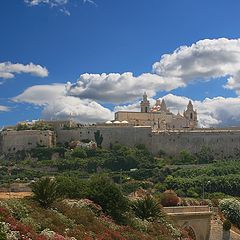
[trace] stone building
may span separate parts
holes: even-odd
[[[192,129],[196,128],[198,123],[197,118],[197,113],[194,109],[191,101],[188,103],[187,107],[182,116],[180,113],[176,114],[172,113],[167,107],[164,99],[161,101],[157,98],[156,103],[151,109],[150,103],[147,97],[146,93],[144,93],[143,98],[140,104],[141,112],[120,111],[115,113],[115,122],[127,122],[132,125],[137,126],[151,126],[155,130],[160,130],[181,129],[188,128]]]

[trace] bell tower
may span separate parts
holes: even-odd
[[[146,113],[150,111],[150,103],[148,99],[147,100],[147,96],[146,92],[144,92],[143,97],[143,99],[140,104],[141,108],[141,112],[142,112]]]
[[[196,128],[197,126],[198,121],[197,120],[197,114],[196,110],[193,109],[193,105],[191,101],[192,100],[190,100],[187,106],[187,110],[184,111],[184,117],[188,120],[189,124],[189,127],[192,128]]]

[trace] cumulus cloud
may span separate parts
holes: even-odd
[[[35,76],[42,77],[47,77],[48,75],[48,71],[46,68],[39,65],[36,65],[32,63],[30,63],[26,65],[18,63],[14,64],[10,62],[2,62],[4,63],[0,63],[0,78],[5,79],[9,79],[14,77],[16,73],[17,74],[24,73],[31,74]]]
[[[96,102],[92,100],[88,99],[81,99],[65,95],[65,84],[54,84],[52,85],[41,85],[33,86],[27,89],[21,94],[11,99],[16,102],[22,102],[29,103],[43,107],[42,117],[46,119],[67,119],[71,118],[78,122],[87,123],[94,123],[100,121],[104,121],[113,119],[113,114],[110,109],[105,108]]]
[[[180,47],[170,54],[166,54],[161,57],[160,61],[153,64],[151,73],[144,73],[138,76],[134,76],[131,72],[122,73],[98,74],[82,74],[75,83],[68,83],[67,94],[71,96],[77,96],[81,98],[91,98],[99,101],[121,103],[127,102],[135,100],[146,90],[149,96],[154,96],[159,91],[170,91],[177,88],[184,87],[191,83],[198,81],[207,81],[223,77],[227,77],[227,82],[224,87],[234,90],[240,95],[240,39],[231,39],[222,38],[211,40],[207,39],[199,41],[189,47],[185,46]]]

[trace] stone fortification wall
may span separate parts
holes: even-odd
[[[20,150],[34,148],[39,145],[50,147],[54,146],[56,142],[63,143],[69,142],[75,140],[82,140],[84,139],[95,140],[94,134],[98,129],[103,136],[103,141],[102,146],[108,148],[112,144],[118,143],[129,146],[133,146],[137,144],[144,144],[153,154],[157,154],[161,149],[169,155],[173,155],[177,154],[184,149],[192,153],[199,152],[202,146],[209,146],[219,158],[226,156],[235,156],[237,153],[240,157],[240,128],[222,129],[198,129],[190,131],[188,130],[185,131],[181,130],[170,131],[152,132],[151,127],[123,126],[116,126],[96,125],[94,126],[83,126],[83,127],[70,130],[57,130],[56,135],[51,131],[26,130],[24,131],[3,131],[0,135],[0,152],[7,153],[11,153]]]
[[[192,153],[196,153],[199,152],[202,146],[208,146],[215,152],[216,156],[219,155],[219,157],[230,156],[234,156],[238,153],[240,153],[240,129],[207,129],[203,130],[203,129],[199,130],[187,131],[168,131],[157,133],[153,133],[152,140],[152,152],[155,154],[162,150],[166,152],[167,154],[174,155],[178,153],[182,150],[185,149]]]
[[[1,140],[1,149],[0,147],[1,152],[6,154],[8,153],[12,153],[16,152],[20,150],[26,150],[34,148],[38,146],[39,145],[43,146],[52,147],[55,145],[56,141],[54,132],[50,131],[30,130],[25,130],[21,131],[5,131],[1,132],[0,136]]]
[[[63,143],[75,140],[80,140],[87,139],[95,141],[94,134],[98,129],[103,136],[102,146],[108,148],[109,148],[110,144],[119,143],[124,145],[133,146],[137,144],[145,144],[151,150],[151,127],[144,127],[122,126],[91,126],[87,127],[85,126],[79,129],[67,130],[59,130],[57,133],[57,142]]]
[[[240,129],[201,129],[189,131],[172,131],[152,132],[150,127],[118,126],[90,126],[78,129],[70,130],[59,130],[57,134],[57,141],[63,143],[75,140],[81,140],[85,139],[94,140],[94,132],[100,129],[100,132],[103,136],[103,141],[102,146],[108,148],[111,144],[118,143],[129,146],[133,146],[137,144],[144,144],[153,154],[157,154],[161,149],[169,155],[173,155],[177,154],[184,149],[191,153],[195,153],[199,152],[202,146],[209,146],[219,158],[226,156],[235,156],[237,152],[240,155]]]

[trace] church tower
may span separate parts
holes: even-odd
[[[140,104],[141,108],[141,112],[142,112],[146,113],[150,111],[150,103],[148,99],[147,100],[147,96],[146,91],[143,95],[143,99]]]
[[[162,99],[161,106],[160,110],[163,112],[167,112],[167,109],[166,104],[164,99]]]
[[[184,117],[188,120],[189,124],[189,127],[192,128],[196,128],[197,126],[197,114],[196,110],[193,109],[193,105],[191,101],[192,100],[190,100],[187,106],[187,110],[184,111]]]

